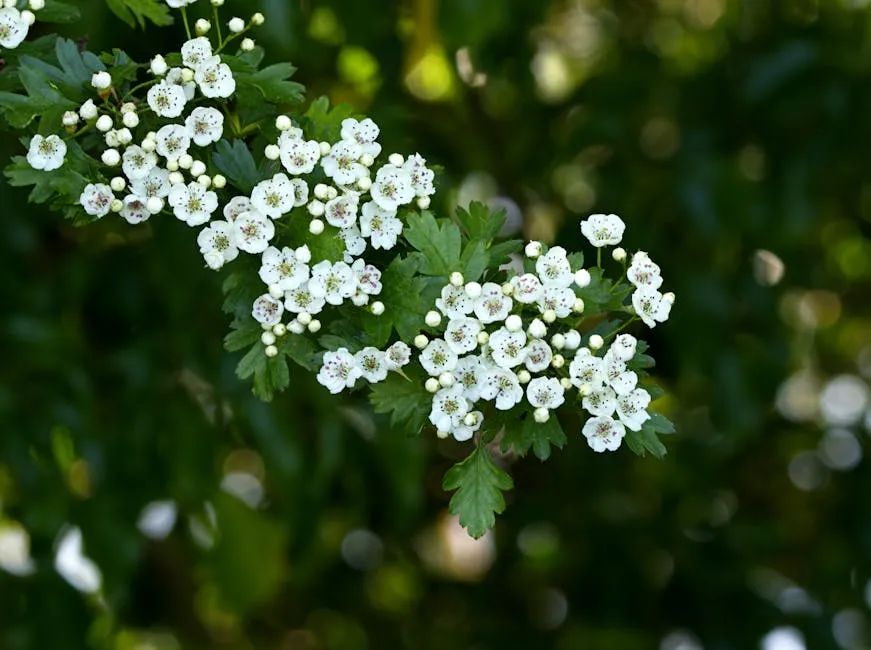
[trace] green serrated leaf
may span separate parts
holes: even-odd
[[[646,421],[639,432],[627,430],[626,441],[631,450],[642,457],[648,452],[658,459],[662,458],[667,454],[667,450],[663,443],[659,440],[658,433],[674,433],[674,427],[668,419],[659,414],[651,414],[651,418]]]
[[[512,450],[523,457],[531,448],[538,459],[545,461],[551,456],[551,445],[562,449],[568,440],[555,414],[551,415],[550,419],[544,423],[536,423],[532,415],[528,413],[520,426],[507,424],[500,448],[504,451]]]
[[[107,5],[113,13],[132,27],[145,28],[147,20],[158,26],[166,26],[173,23],[173,19],[166,4],[160,0],[106,0]]]
[[[449,504],[449,510],[453,515],[458,515],[460,523],[473,538],[479,538],[495,525],[495,515],[504,511],[506,503],[502,492],[513,488],[513,482],[510,476],[495,464],[490,453],[486,447],[477,447],[467,458],[450,469],[445,475],[443,482],[443,489],[450,491],[456,490]]]
[[[463,250],[460,261],[460,270],[467,281],[475,281],[479,280],[489,265],[490,257],[486,247],[486,242],[482,240],[474,240],[468,242]]]
[[[247,194],[251,192],[252,188],[261,180],[259,171],[249,148],[243,140],[235,140],[231,143],[226,140],[221,140],[215,146],[215,152],[212,156],[212,162],[238,189]]]
[[[385,306],[385,312],[379,317],[389,322],[396,331],[400,339],[409,341],[421,331],[426,313],[431,309],[435,298],[427,280],[417,275],[419,260],[415,257],[406,257],[396,256],[382,275],[382,292],[379,297]]]
[[[252,320],[252,321],[233,330],[224,337],[224,348],[228,351],[233,352],[247,348],[257,342],[260,338],[263,332],[262,326]]]
[[[237,75],[238,92],[242,94],[244,100],[264,101],[276,104],[297,104],[303,100],[305,87],[300,84],[289,80],[297,70],[291,63],[279,63],[267,67],[254,73]],[[244,97],[245,94],[253,92],[253,97]]]
[[[492,212],[486,204],[479,202],[470,202],[468,209],[458,208],[456,214],[465,235],[471,241],[481,240],[485,242],[489,242],[496,238],[505,223],[506,213],[503,208]]]
[[[431,407],[432,397],[424,388],[424,379],[420,370],[416,370],[411,366],[407,366],[405,370],[407,377],[397,373],[390,373],[385,381],[372,385],[369,399],[376,413],[391,414],[391,422],[393,426],[404,429],[411,433],[418,434],[425,424]]]
[[[52,23],[72,23],[81,19],[81,13],[79,9],[72,5],[54,0],[46,0],[44,8],[40,10],[38,18],[39,22]]]
[[[407,216],[407,223],[404,233],[406,239],[419,253],[419,271],[425,275],[447,277],[453,272],[461,269],[460,253],[461,241],[461,234],[458,227],[453,223],[447,220],[437,220],[430,211],[423,211],[419,213],[412,213]]]
[[[340,136],[341,124],[343,120],[354,115],[353,107],[343,103],[331,108],[328,98],[320,97],[312,102],[308,109],[302,117],[302,126],[308,138],[332,142],[337,140]]]

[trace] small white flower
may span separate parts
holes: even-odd
[[[526,368],[531,372],[540,372],[546,370],[550,365],[553,355],[552,349],[548,343],[540,339],[533,339],[527,346],[524,361]]]
[[[434,181],[435,173],[426,167],[426,160],[417,153],[407,158],[403,166],[404,170],[409,174],[413,191],[417,197],[422,198],[430,196],[435,193]]]
[[[169,70],[163,82],[168,85],[176,86],[182,89],[186,101],[191,101],[195,97],[196,85],[193,81],[193,74],[190,69],[176,67]]]
[[[363,293],[367,295],[377,295],[382,292],[381,271],[373,265],[368,265],[361,259],[357,259],[351,267],[354,273],[357,288]]]
[[[499,410],[510,410],[523,399],[524,392],[516,374],[510,370],[501,368],[491,368],[486,371],[480,383],[480,397],[487,400],[495,400],[495,407]]]
[[[572,312],[576,298],[574,291],[570,288],[555,286],[545,286],[542,291],[538,303],[540,311],[544,313],[550,310],[554,312],[558,318],[567,318]]]
[[[186,119],[185,124],[189,134],[195,144],[202,147],[219,141],[223,134],[224,115],[215,108],[207,107],[196,107]]]
[[[157,155],[152,152],[146,152],[140,147],[135,144],[126,148],[122,156],[122,169],[124,173],[130,181],[144,180],[157,165]]]
[[[105,71],[94,72],[91,78],[91,86],[98,90],[105,90],[111,87],[112,81],[111,75]]]
[[[150,218],[151,214],[147,207],[147,199],[135,194],[129,194],[123,200],[123,207],[119,215],[132,225],[140,224],[146,221]]]
[[[285,295],[285,308],[289,311],[298,314],[316,314],[321,312],[325,304],[324,297],[315,297],[309,289],[308,282],[307,282],[294,289],[287,291]]]
[[[341,128],[341,140],[352,141],[358,144],[362,155],[369,155],[375,158],[381,153],[381,147],[377,142],[380,131],[378,127],[373,120],[367,118],[361,121],[352,118],[348,118],[342,121]]]
[[[294,207],[300,207],[307,204],[309,200],[309,186],[303,179],[294,178],[289,181],[294,190]]]
[[[450,319],[445,331],[444,338],[447,344],[455,353],[461,354],[472,351],[478,347],[477,335],[483,330],[481,324],[478,320],[471,318],[465,317]]]
[[[255,320],[264,325],[272,326],[280,322],[284,311],[284,306],[281,301],[268,294],[263,294],[254,301],[252,308],[252,315]]]
[[[645,389],[637,388],[629,393],[617,397],[617,414],[621,422],[629,429],[633,431],[639,431],[650,416],[646,410],[651,400],[650,394]]]
[[[355,224],[357,219],[358,197],[356,194],[347,193],[336,197],[326,202],[324,215],[328,223],[337,228],[347,228]]]
[[[448,284],[442,288],[441,295],[435,302],[435,306],[448,318],[459,318],[471,313],[474,307],[475,303],[466,293],[462,287],[458,287]]]
[[[236,82],[229,67],[220,61],[220,57],[215,56],[205,60],[197,69],[195,73],[195,79],[203,95],[209,98],[228,98],[235,92]]]
[[[618,358],[611,350],[603,356],[603,369],[606,383],[613,388],[618,395],[624,395],[629,393],[636,387],[638,378],[635,372],[626,369],[626,363]]]
[[[503,327],[492,333],[489,338],[489,345],[493,361],[502,368],[513,368],[523,363],[526,353],[526,347],[527,337],[525,332],[521,331],[512,332]]]
[[[402,221],[396,217],[395,212],[385,210],[372,201],[368,201],[362,207],[362,214],[360,218],[360,229],[362,236],[370,238],[371,245],[375,249],[390,250],[396,245],[397,240],[403,229]]]
[[[458,356],[447,344],[443,339],[432,339],[421,352],[419,356],[420,363],[430,376],[437,377],[443,373],[451,371],[454,369],[458,361]]]
[[[632,295],[632,304],[637,314],[646,325],[651,328],[655,327],[657,322],[663,322],[667,320],[670,313],[671,303],[663,299],[663,295],[658,290],[646,287],[642,287],[637,289]]]
[[[98,184],[88,184],[84,189],[80,197],[80,203],[85,210],[87,214],[100,218],[106,215],[111,209],[112,203],[115,198],[110,186],[100,183]]]
[[[298,260],[293,249],[286,247],[280,250],[270,245],[262,254],[262,261],[259,276],[266,285],[277,285],[284,291],[297,288],[309,279],[309,266]]]
[[[100,591],[102,584],[102,575],[100,570],[94,562],[83,554],[82,547],[82,532],[77,526],[66,531],[59,541],[54,561],[54,566],[57,572],[73,587],[82,593],[95,594]]]
[[[605,378],[602,360],[589,354],[577,354],[572,361],[569,367],[569,372],[572,383],[575,387],[579,388],[585,385],[589,386],[591,391],[597,391],[603,385]]]
[[[295,189],[289,178],[284,173],[274,175],[272,179],[260,182],[254,187],[251,197],[251,203],[258,211],[272,219],[277,219],[293,209],[295,201]]]
[[[23,19],[21,13],[15,7],[7,7],[0,10],[0,46],[6,49],[16,49],[25,39],[29,30],[29,25],[27,21]]]
[[[439,431],[450,431],[455,427],[461,425],[464,417],[469,411],[470,406],[468,400],[464,397],[462,388],[458,386],[440,389],[434,396],[429,420]]]
[[[526,274],[512,278],[511,283],[513,287],[513,296],[519,302],[525,304],[531,304],[536,302],[543,296],[543,286],[539,278],[535,275],[527,272]]]
[[[386,210],[395,212],[400,206],[410,203],[415,196],[410,173],[406,169],[390,165],[385,165],[379,169],[370,190],[371,197],[379,206]]]
[[[455,425],[450,431],[451,434],[457,441],[462,442],[471,439],[475,432],[480,429],[483,419],[483,413],[479,411],[472,411],[465,415],[460,424]]]
[[[314,297],[323,297],[326,302],[332,305],[340,305],[345,300],[354,295],[357,287],[357,280],[350,266],[343,262],[332,263],[325,260],[311,268],[311,278],[307,286]]]
[[[559,287],[563,288],[570,287],[574,279],[574,277],[569,260],[565,249],[556,245],[545,254],[537,258],[535,266],[538,275],[542,283],[546,287]]]
[[[625,428],[623,424],[608,417],[594,417],[587,420],[582,430],[582,433],[586,439],[590,448],[597,452],[614,451],[620,447],[622,440],[625,435]]]
[[[168,202],[173,208],[174,213],[177,218],[191,226],[201,225],[209,221],[213,212],[218,209],[218,199],[215,193],[208,190],[198,183],[191,183],[187,185],[181,184],[173,186],[168,197]]]
[[[239,251],[234,241],[232,224],[225,221],[215,220],[201,230],[197,238],[197,242],[201,252],[211,268],[216,269],[233,260],[238,256]]]
[[[582,233],[590,242],[595,247],[600,248],[606,246],[619,244],[622,239],[625,228],[625,224],[617,215],[611,214],[595,214],[580,223]]]
[[[234,240],[239,249],[252,254],[259,254],[266,250],[270,240],[274,237],[275,231],[273,222],[258,212],[254,210],[240,214],[233,222],[233,228]]]
[[[156,149],[157,153],[165,158],[169,161],[176,161],[183,155],[187,153],[191,143],[190,135],[184,126],[173,124],[162,127],[156,134]]]
[[[293,175],[310,174],[320,158],[320,147],[316,141],[306,141],[298,137],[292,137],[289,132],[283,132],[279,139],[280,157],[282,164],[289,174]]]
[[[226,220],[231,223],[235,221],[237,217],[244,213],[254,210],[254,208],[249,198],[244,196],[235,196],[225,206],[223,209],[223,213]]]
[[[480,389],[481,379],[485,370],[484,365],[478,356],[471,355],[459,359],[452,372],[455,384],[462,387],[464,396],[472,402],[476,402],[480,397]]]
[[[564,389],[560,383],[559,379],[551,377],[536,377],[527,385],[526,392],[527,399],[532,406],[536,408],[555,409],[562,405],[565,401],[564,394]]]
[[[352,185],[368,174],[368,169],[358,162],[362,154],[360,145],[353,141],[347,140],[341,140],[332,147],[329,154],[321,159],[321,165],[325,174],[339,185]]]
[[[151,87],[147,94],[147,102],[152,111],[158,116],[168,118],[175,118],[181,115],[188,100],[183,88],[178,85],[162,82]]]
[[[181,50],[183,64],[189,68],[195,70],[208,59],[212,57],[212,46],[210,40],[205,37],[200,37],[189,40],[182,45]]]
[[[622,334],[617,336],[611,345],[609,351],[617,359],[621,361],[628,362],[635,356],[637,343],[637,339],[633,336],[629,334]]]
[[[47,171],[52,171],[59,168],[63,165],[67,149],[66,143],[56,135],[50,135],[46,137],[39,135],[34,135],[30,142],[29,150],[27,154],[27,161],[33,169]],[[2,23],[0,23],[0,28],[2,28]]]
[[[659,289],[663,282],[660,267],[651,260],[645,252],[640,251],[634,255],[630,266],[627,270],[627,279],[638,288]]]
[[[505,295],[500,285],[493,283],[485,283],[482,287],[481,295],[474,302],[474,313],[480,321],[486,324],[503,321],[508,317],[513,306],[513,300]],[[462,288],[458,288],[460,295],[465,296],[465,292]]]
[[[411,349],[407,344],[401,341],[397,341],[388,348],[385,352],[385,363],[389,370],[394,371],[398,370],[408,364],[411,359]]]
[[[169,173],[166,169],[159,167],[154,167],[145,178],[137,180],[131,182],[131,187],[132,193],[146,199],[154,197],[163,199],[167,197],[172,187],[169,181]]]
[[[588,411],[591,415],[598,416],[611,416],[616,409],[616,395],[612,388],[606,386],[584,397],[582,403],[583,408]]]
[[[377,383],[385,379],[388,372],[388,368],[385,359],[385,353],[374,347],[365,347],[354,355],[357,363],[361,370],[362,377],[370,383]]]
[[[355,357],[345,348],[340,348],[334,352],[325,352],[323,359],[323,364],[317,376],[318,382],[324,386],[333,394],[339,393],[346,388],[352,388],[357,379],[362,375],[362,371]]]

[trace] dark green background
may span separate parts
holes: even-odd
[[[520,208],[525,235],[580,249],[579,218],[591,212],[618,212],[627,222],[626,247],[650,251],[678,298],[670,321],[648,336],[668,398],[659,405],[678,425],[665,461],[592,453],[575,430],[567,447],[549,461],[505,459],[517,485],[491,539],[470,552],[495,553],[494,565],[460,563],[469,549],[448,523],[440,476],[464,451],[462,445],[410,438],[372,415],[358,397],[332,399],[303,370],[294,370],[291,389],[270,405],[259,404],[232,372],[237,360],[220,349],[229,322],[220,311],[220,277],[202,268],[193,232],[171,218],[134,229],[115,217],[81,230],[26,204],[25,193],[2,186],[0,253],[0,494],[5,514],[28,527],[39,571],[25,580],[0,573],[0,647],[14,649],[119,648],[475,648],[678,648],[676,630],[709,649],[753,649],[773,627],[800,628],[809,648],[871,647],[865,586],[871,574],[871,477],[866,459],[850,472],[832,472],[816,491],[797,490],[787,471],[796,452],[815,449],[824,431],[818,423],[790,424],[773,408],[777,388],[797,369],[812,368],[820,377],[859,372],[856,359],[871,342],[871,198],[866,162],[871,132],[871,13],[857,0],[708,0],[612,1],[447,0],[295,2],[229,2],[229,13],[263,9],[269,20],[257,35],[270,61],[291,59],[311,94],[349,102],[381,123],[386,150],[419,151],[446,170],[435,208],[448,211],[459,199],[502,197]],[[61,30],[96,50],[122,45],[137,59],[178,48],[180,28],[133,32],[95,1],[81,3],[87,20]],[[82,526],[88,553],[104,571],[106,606],[91,604],[51,570],[52,544],[65,521]],[[166,542],[148,542],[136,531],[136,518],[147,501],[170,498],[180,503],[180,521]],[[218,488],[231,452],[231,466],[264,471],[265,503],[253,511]],[[374,531],[384,547],[364,571],[350,568],[341,555],[342,538],[357,527]],[[209,501],[216,511],[219,533],[211,551],[196,546],[187,524]],[[765,287],[754,272],[754,254],[769,249],[786,264],[782,282]],[[455,52],[465,47],[479,77],[458,77]],[[3,160],[20,151],[14,134],[3,135]]]

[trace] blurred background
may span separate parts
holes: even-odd
[[[503,458],[517,485],[493,534],[473,543],[447,514],[440,476],[465,450],[433,437],[409,438],[352,398],[337,404],[302,370],[295,371],[292,389],[266,406],[232,373],[237,359],[220,348],[229,323],[221,311],[220,279],[202,267],[191,230],[168,220],[133,229],[115,218],[81,230],[25,203],[25,193],[0,184],[4,213],[0,252],[0,503],[0,648],[361,650],[383,648],[724,649],[871,648],[871,399],[871,189],[867,161],[871,132],[871,5],[868,0],[410,0],[403,2],[227,0],[228,15],[263,10],[268,19],[257,36],[270,61],[292,60],[311,94],[348,102],[377,120],[387,151],[417,151],[445,169],[437,209],[480,199],[503,205],[524,235],[580,249],[579,218],[592,212],[618,212],[628,223],[625,247],[649,251],[678,297],[671,321],[648,336],[668,398],[657,405],[678,424],[664,462],[621,452],[595,456],[571,430],[569,446],[549,460]],[[86,21],[60,30],[99,51],[122,43],[139,60],[179,46],[180,26],[140,33],[122,25],[99,0],[81,1]],[[82,528],[86,552],[103,571],[103,599],[86,598],[51,568],[58,534],[68,523]],[[14,521],[29,531],[34,567],[14,553]],[[13,132],[2,134],[2,159],[20,151]]]

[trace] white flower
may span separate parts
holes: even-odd
[[[562,405],[565,401],[564,394],[564,389],[558,379],[553,377],[536,377],[527,385],[526,392],[527,399],[532,406],[536,408],[554,409]]]
[[[605,381],[619,395],[629,394],[637,385],[637,374],[630,370],[627,370],[625,362],[621,360],[610,350],[603,356],[603,368]]]
[[[385,361],[385,353],[374,347],[366,347],[355,354],[355,358],[361,370],[362,377],[371,383],[378,383],[386,378],[388,371],[388,367]]]
[[[169,181],[169,173],[166,169],[159,167],[154,167],[145,178],[131,181],[131,187],[132,193],[146,199],[154,197],[161,198],[167,198],[172,187]]]
[[[489,338],[489,344],[493,361],[502,368],[513,368],[523,363],[526,353],[526,345],[527,337],[525,332],[521,331],[512,332],[503,327],[492,333]]]
[[[225,221],[215,220],[201,230],[197,238],[197,242],[201,252],[210,268],[216,269],[233,260],[238,256],[238,249],[234,241],[232,224]]]
[[[288,212],[294,207],[295,197],[294,187],[289,178],[284,174],[275,174],[272,179],[260,182],[254,187],[251,197],[251,203],[261,213],[273,219],[278,219]]]
[[[591,391],[595,391],[599,390],[603,383],[605,378],[602,360],[588,353],[583,355],[579,353],[573,359],[569,367],[569,372],[572,383],[575,387],[580,388],[585,385],[589,386]]]
[[[455,427],[461,425],[464,417],[469,411],[470,406],[468,400],[464,397],[462,388],[458,386],[452,386],[438,391],[433,397],[432,406],[429,418],[430,422],[440,431],[450,431]]]
[[[352,141],[358,144],[362,155],[369,155],[375,158],[381,153],[381,146],[376,142],[380,132],[379,128],[374,121],[368,118],[361,121],[351,118],[347,118],[342,121],[341,130],[341,140]]]
[[[524,393],[516,374],[510,370],[499,368],[491,368],[486,371],[480,383],[480,397],[487,400],[495,400],[495,407],[500,410],[509,410],[522,400]]]
[[[422,198],[435,194],[434,179],[435,175],[434,172],[426,167],[426,160],[416,153],[407,158],[403,166],[404,170],[409,174],[413,191],[417,197]]]
[[[513,295],[518,302],[525,304],[531,304],[537,302],[541,297],[543,293],[543,287],[541,282],[537,276],[527,272],[526,274],[512,278],[511,282],[514,288]]]
[[[535,265],[536,271],[542,283],[546,287],[559,287],[563,288],[570,287],[575,278],[565,249],[559,246],[555,246],[549,250],[546,254],[538,257]]]
[[[445,331],[444,338],[448,346],[457,354],[462,354],[476,349],[478,345],[477,337],[482,328],[481,324],[478,320],[471,318],[464,317],[458,318],[450,319]]]
[[[220,61],[220,57],[214,56],[204,61],[197,69],[195,73],[195,79],[203,95],[209,98],[228,98],[235,92],[236,82],[229,67]]]
[[[263,215],[256,211],[251,211],[240,214],[233,222],[233,228],[234,240],[239,249],[252,254],[259,254],[266,250],[270,240],[274,237],[275,231],[273,222]]]
[[[356,194],[346,193],[330,200],[326,203],[324,215],[327,222],[331,225],[338,228],[347,228],[355,224],[357,219],[358,197]]]
[[[621,422],[628,428],[633,431],[639,431],[643,425],[650,417],[646,410],[651,400],[650,394],[644,389],[638,388],[629,393],[617,397],[617,414]]]
[[[88,214],[100,218],[106,215],[110,211],[112,203],[115,197],[109,185],[101,184],[88,184],[84,189],[80,197],[80,203]]]
[[[368,265],[361,259],[357,259],[351,267],[355,275],[357,288],[363,293],[367,295],[376,295],[380,294],[382,289],[381,276],[381,271],[376,267],[372,265]]]
[[[540,372],[546,370],[549,366],[553,357],[552,349],[548,343],[540,339],[533,339],[527,346],[524,361],[526,368],[531,372]]]
[[[480,388],[481,378],[485,370],[484,365],[478,356],[471,355],[459,359],[452,372],[454,378],[455,384],[462,387],[464,396],[472,402],[476,402],[480,397]]]
[[[625,433],[625,428],[623,424],[608,417],[594,417],[587,420],[582,430],[590,448],[597,452],[614,451],[619,448]]]
[[[27,154],[27,161],[32,168],[37,170],[50,171],[56,170],[62,166],[67,152],[67,146],[65,142],[56,135],[50,135],[46,137],[39,135],[34,135],[30,142],[29,150]],[[0,30],[2,30],[2,22],[0,22]],[[0,10],[1,13],[6,10]]]
[[[235,196],[224,206],[223,213],[227,221],[233,223],[237,217],[246,212],[251,212],[254,208],[249,198],[244,196]]]
[[[658,290],[646,287],[642,287],[637,289],[632,295],[632,304],[637,314],[646,325],[651,328],[655,327],[657,322],[663,322],[667,320],[670,313],[671,303],[663,298],[663,295]]]
[[[458,318],[466,315],[472,312],[474,305],[473,300],[468,296],[463,287],[459,287],[449,284],[442,288],[441,297],[435,300],[435,305],[443,314],[449,318]]]
[[[345,348],[340,348],[334,352],[325,352],[323,359],[323,364],[317,376],[318,382],[327,388],[329,392],[335,394],[339,393],[345,388],[352,388],[355,382],[362,374],[362,370],[354,356]]]
[[[616,409],[616,395],[612,388],[606,386],[599,389],[584,397],[582,403],[583,408],[588,411],[591,415],[598,416],[611,416]]]
[[[309,289],[308,282],[307,282],[294,289],[287,291],[285,295],[285,307],[288,311],[299,314],[303,313],[316,314],[321,312],[325,304],[324,297],[315,297]]]
[[[259,276],[267,286],[276,284],[285,291],[297,288],[309,279],[309,266],[298,260],[293,249],[286,247],[280,250],[270,245],[262,254]]]
[[[190,135],[184,126],[173,124],[168,124],[156,132],[156,152],[170,161],[177,161],[183,154],[187,153],[191,143]]]
[[[187,185],[180,184],[173,186],[168,197],[168,202],[173,208],[174,213],[177,218],[191,226],[201,225],[209,221],[213,212],[218,209],[218,199],[216,193],[208,190],[198,183],[194,182]]]
[[[507,318],[513,306],[513,302],[511,298],[505,296],[500,285],[493,283],[485,283],[482,287],[481,295],[474,302],[474,312],[479,320],[486,324],[503,321]],[[466,294],[462,287],[457,289],[464,297]]]
[[[193,75],[190,70],[183,68],[176,67],[169,70],[163,82],[168,85],[172,85],[181,88],[187,101],[191,101],[194,97],[196,89],[196,84],[192,81]]]
[[[206,37],[198,37],[190,40],[184,43],[181,48],[181,52],[183,64],[193,70],[195,70],[208,59],[212,57],[212,46],[210,40]]]
[[[396,217],[395,212],[385,210],[372,201],[368,201],[362,207],[362,214],[360,218],[360,229],[362,236],[370,238],[371,245],[375,249],[390,250],[396,245],[397,240],[403,229],[402,221]]]
[[[35,568],[30,552],[30,538],[28,533],[19,523],[6,521],[0,525],[0,568],[14,575],[23,576],[32,574]]]
[[[401,341],[397,341],[388,348],[385,352],[385,363],[388,369],[392,371],[398,370],[408,364],[411,358],[411,349],[407,344]]]
[[[480,427],[483,422],[483,413],[479,411],[473,411],[466,414],[461,423],[454,426],[450,431],[451,435],[458,441],[461,442],[469,440]],[[472,423],[468,424],[471,417]]]
[[[72,586],[78,591],[89,594],[94,594],[100,591],[102,584],[102,576],[100,570],[92,560],[84,555],[82,551],[82,533],[78,527],[74,527],[64,533],[58,545],[54,561],[54,566],[57,572]]]
[[[135,194],[129,194],[123,200],[123,206],[120,215],[129,223],[133,225],[139,224],[145,222],[150,218],[151,214],[146,205],[147,199]]]
[[[289,183],[293,186],[295,199],[294,202],[294,207],[299,207],[308,203],[309,199],[309,186],[304,180],[296,178],[292,178]]]
[[[595,214],[580,223],[582,233],[590,242],[595,247],[599,248],[610,245],[615,245],[621,242],[625,228],[625,224],[617,215],[611,214]]]
[[[572,312],[577,297],[572,289],[564,287],[552,286],[546,286],[542,291],[538,303],[539,309],[543,313],[549,310],[553,310],[558,318],[567,318]]]
[[[175,118],[181,115],[187,102],[187,97],[183,88],[175,84],[167,83],[162,81],[150,88],[147,94],[147,102],[152,111],[158,116],[168,118]]]
[[[660,267],[651,260],[645,252],[640,251],[633,256],[631,265],[627,270],[627,279],[638,288],[642,288],[659,289],[663,283]]]
[[[379,206],[388,211],[396,211],[400,206],[410,203],[415,196],[410,173],[406,169],[387,164],[379,169],[370,190],[371,197]]]
[[[268,294],[263,294],[254,301],[252,308],[252,315],[255,320],[264,325],[271,326],[278,324],[281,320],[284,310],[284,306],[281,301]]]
[[[142,180],[149,176],[152,170],[157,164],[157,155],[152,152],[146,152],[140,147],[135,144],[126,148],[122,156],[122,169],[124,173],[130,181]]]
[[[21,13],[15,7],[7,7],[0,10],[0,46],[7,49],[14,49],[22,43],[28,34],[29,28],[28,22],[23,19]]]
[[[368,174],[368,169],[358,162],[362,154],[360,145],[353,141],[347,140],[341,140],[332,147],[329,154],[321,159],[321,165],[326,175],[340,185],[351,185]]]
[[[311,268],[311,278],[307,286],[314,297],[323,297],[326,302],[332,305],[340,305],[346,299],[350,298],[356,292],[357,284],[356,278],[350,266],[343,262],[332,263],[325,260]]]
[[[287,132],[283,132],[279,139],[280,157],[283,166],[291,175],[311,174],[320,157],[320,148],[317,141],[306,141],[298,137],[293,137]]]
[[[629,361],[635,356],[637,343],[637,339],[633,336],[629,334],[621,334],[615,338],[610,347],[609,351],[617,359],[624,362]]]
[[[437,377],[443,373],[452,371],[455,368],[458,361],[458,356],[447,344],[443,339],[432,339],[421,352],[419,356],[420,363],[430,376]]]
[[[223,134],[224,115],[215,108],[207,107],[196,107],[187,118],[185,124],[192,139],[195,144],[202,147],[219,141]]]

